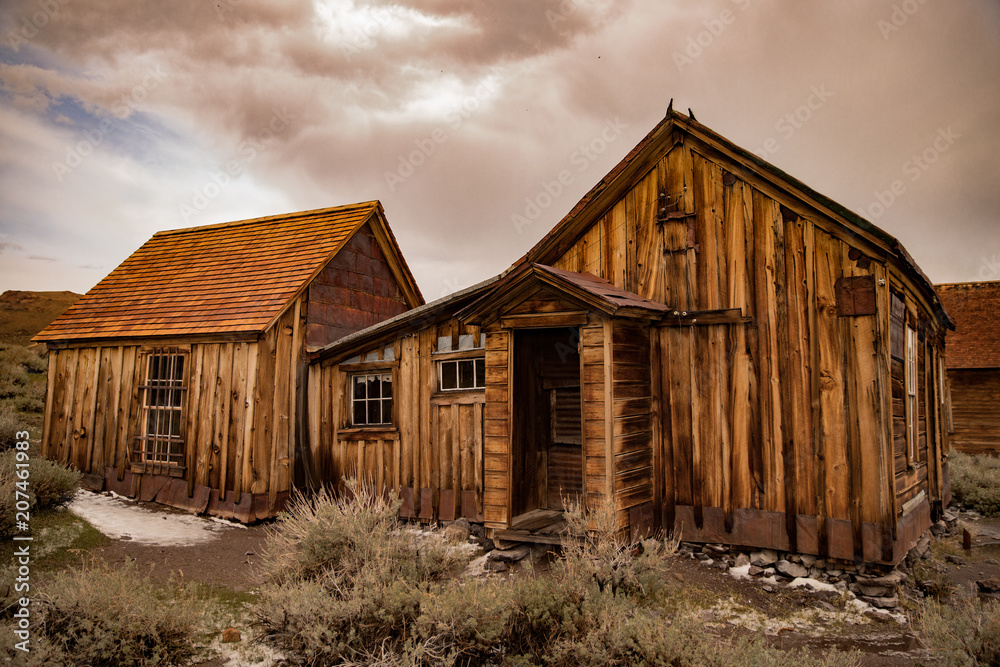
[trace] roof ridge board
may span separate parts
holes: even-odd
[[[239,227],[240,226],[285,220],[291,221],[298,219],[305,220],[328,216],[334,213],[349,210],[356,211],[359,216],[363,212],[369,212],[381,203],[377,200],[367,201],[326,208],[305,210],[293,213],[279,214],[254,218],[237,220],[220,223],[159,231],[155,233],[152,238],[183,234],[200,231]]]

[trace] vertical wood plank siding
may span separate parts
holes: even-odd
[[[210,495],[220,501],[246,506],[238,517],[247,520],[274,515],[290,491],[295,437],[292,417],[304,329],[294,326],[301,309],[291,308],[258,342],[184,343],[190,379],[184,393],[183,429],[185,453],[184,494],[193,508],[205,511]],[[143,487],[143,478],[156,476],[132,471],[132,454],[136,436],[140,434],[140,386],[144,381],[146,351],[158,344],[142,345],[112,345],[53,349],[49,355],[49,405],[53,406],[45,421],[42,443],[44,456],[75,466],[85,474],[88,486],[99,489],[126,480],[128,493]],[[151,480],[145,483],[148,490],[163,483]],[[243,494],[257,494],[257,499],[243,498]]]
[[[909,285],[901,269],[877,257],[867,257],[860,242],[768,185],[727,173],[712,150],[676,144],[553,263],[554,267],[591,273],[679,311],[739,309],[746,323],[656,327],[653,331],[651,410],[656,450],[646,464],[661,462],[651,472],[665,525],[673,528],[675,514],[687,534],[775,547],[774,530],[785,548],[873,560],[891,557],[904,504],[924,490],[929,502],[941,501],[943,485],[929,475],[928,463],[944,438],[934,412],[938,399],[930,360],[942,353],[941,334],[915,296],[906,300],[922,331],[919,384],[919,454],[910,467],[903,462],[900,381],[889,354],[889,284]],[[870,276],[876,281],[876,315],[839,316],[835,284],[841,277]],[[603,397],[594,383],[585,386],[585,415],[601,413]],[[598,480],[606,462],[588,458],[588,476]],[[756,518],[765,528],[738,530],[739,517]],[[670,217],[658,222],[655,204],[662,192]],[[584,332],[584,365],[593,346],[595,333]],[[596,421],[585,425],[593,438],[601,427]]]
[[[405,501],[400,513],[411,518],[450,520],[459,516],[500,525],[507,520],[507,479],[509,462],[507,447],[506,391],[477,390],[439,393],[437,363],[433,358],[439,336],[471,335],[479,339],[478,329],[452,320],[390,342],[394,360],[370,363],[372,372],[392,371],[394,410],[393,425],[383,428],[351,428],[350,421],[351,396],[348,390],[351,373],[334,364],[310,367],[310,393],[321,395],[308,411],[309,430],[317,440],[310,448],[311,463],[325,481],[337,483],[348,477],[399,493]],[[509,361],[506,335],[483,335],[486,375],[506,385]]]

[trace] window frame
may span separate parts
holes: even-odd
[[[186,468],[187,444],[186,429],[190,374],[190,350],[179,348],[153,348],[144,351],[138,390],[138,414],[132,455],[131,468],[136,472],[165,474],[171,476],[182,476]],[[157,376],[152,377],[155,369]]]
[[[438,391],[445,393],[450,393],[472,391],[482,391],[486,389],[485,355],[480,356],[439,359],[437,364],[438,370]],[[472,376],[473,386],[461,386],[461,380],[462,376],[460,366],[464,363],[471,363],[473,367]],[[455,364],[455,387],[446,388],[444,379],[445,365]],[[477,370],[477,365],[481,370],[482,383],[479,384],[480,374]]]
[[[396,400],[394,388],[395,380],[393,370],[389,368],[371,368],[348,373],[347,384],[347,389],[349,397],[347,418],[345,421],[351,429],[383,430],[395,428],[396,423],[395,415],[396,405]],[[360,398],[356,397],[356,380],[362,378],[380,378],[380,394],[387,378],[391,395],[387,397],[381,395],[377,397],[365,396]],[[379,405],[379,413],[383,420],[377,423],[366,420],[370,410],[369,404],[376,401]],[[357,417],[356,404],[359,400],[364,401],[366,418],[364,423],[359,423]],[[384,420],[387,400],[389,404],[388,422]]]
[[[918,348],[918,334],[915,328],[907,324],[905,328],[905,350],[904,373],[906,405],[907,451],[907,459],[910,466],[915,464],[918,447],[919,427],[918,372],[917,358]]]

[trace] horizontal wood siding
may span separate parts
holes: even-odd
[[[629,520],[629,509],[651,502],[653,496],[652,404],[649,325],[614,319],[612,324],[611,361],[611,390],[612,442],[615,509],[617,513],[619,527],[627,527]]]
[[[972,454],[1000,454],[1000,369],[970,370],[951,369],[947,372],[951,388],[951,410],[953,430],[950,436],[951,446],[956,450]]]

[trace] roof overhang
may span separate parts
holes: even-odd
[[[482,326],[490,324],[501,318],[510,309],[525,300],[540,287],[548,286],[588,310],[606,316],[658,320],[671,311],[669,307],[615,286],[608,281],[590,274],[573,272],[535,263],[526,266],[521,270],[509,273],[495,285],[488,294],[458,313],[459,318],[471,324]]]

